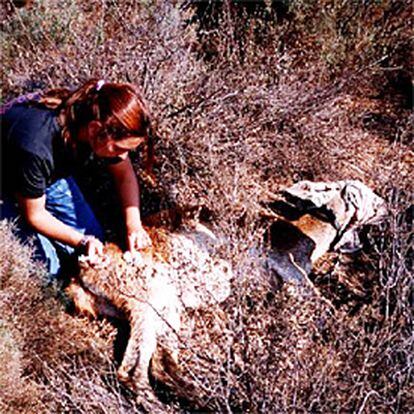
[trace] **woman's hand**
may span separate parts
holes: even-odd
[[[128,232],[127,241],[129,251],[133,252],[144,249],[150,247],[152,243],[151,239],[145,229],[141,226],[133,230]]]
[[[103,255],[103,245],[101,241],[93,236],[87,235],[83,237],[83,238],[79,244],[78,247],[81,253],[85,254],[91,262],[93,262]]]

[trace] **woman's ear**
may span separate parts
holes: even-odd
[[[102,123],[100,121],[94,120],[92,121],[90,121],[87,128],[89,138],[93,138],[97,136],[101,131],[103,127]]]

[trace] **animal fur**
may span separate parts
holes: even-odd
[[[119,379],[135,388],[149,388],[148,370],[151,362],[151,371],[157,373],[157,379],[168,384],[173,384],[176,391],[192,393],[191,385],[181,380],[180,365],[177,358],[182,314],[188,308],[197,309],[214,306],[224,301],[230,294],[230,282],[232,272],[227,262],[216,258],[215,250],[218,240],[208,228],[193,220],[177,220],[176,215],[167,214],[167,218],[181,225],[180,230],[173,231],[164,226],[157,226],[157,219],[148,230],[153,246],[135,258],[124,254],[115,246],[109,245],[105,248],[105,262],[98,264],[91,263],[87,258],[80,261],[80,272],[67,289],[80,313],[128,320],[131,327],[130,337],[118,373]],[[285,190],[283,199],[268,204],[274,218],[267,231],[267,244],[265,266],[273,275],[286,281],[294,280],[301,284],[310,285],[308,277],[313,262],[329,250],[343,248],[351,251],[359,245],[355,230],[365,224],[374,224],[381,220],[386,213],[385,202],[362,183],[355,181],[345,181],[334,183],[322,183],[300,182]],[[166,214],[158,217],[163,223]]]
[[[214,250],[218,240],[208,228],[196,222],[189,222],[178,231],[170,231],[164,227],[147,229],[152,241],[152,247],[134,257],[129,254],[124,254],[114,245],[105,245],[105,260],[100,263],[92,263],[86,258],[80,258],[80,273],[65,290],[73,299],[78,312],[94,317],[101,316],[128,320],[130,325],[130,335],[122,361],[118,369],[118,378],[133,388],[148,388],[149,384],[148,372],[151,360],[153,365],[159,363],[162,367],[152,367],[152,371],[158,373],[158,380],[173,383],[182,389],[185,385],[180,380],[180,368],[177,360],[182,312],[187,308],[197,309],[214,306],[224,301],[230,295],[230,280],[233,272],[225,261],[215,258]]]

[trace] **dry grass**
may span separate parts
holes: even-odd
[[[412,181],[413,149],[410,43],[412,16],[409,5],[401,0],[355,3],[290,1],[276,2],[276,10],[255,13],[244,3],[236,7],[232,2],[214,3],[214,10],[208,10],[209,19],[194,15],[202,12],[202,3],[184,7],[182,2],[148,1],[64,1],[44,0],[6,17],[2,26],[2,101],[27,91],[55,86],[74,86],[92,76],[119,81],[127,79],[141,86],[157,122],[158,187],[143,189],[143,210],[147,213],[171,204],[185,205],[203,203],[215,212],[214,224],[225,232],[230,242],[225,252],[234,265],[236,275],[232,296],[219,315],[195,313],[187,316],[189,329],[184,333],[181,357],[189,375],[198,384],[199,392],[192,404],[164,396],[164,403],[150,402],[144,407],[115,381],[112,346],[116,332],[110,324],[73,317],[64,309],[56,288],[43,286],[44,274],[30,258],[30,247],[20,245],[4,223],[1,228],[1,297],[0,410],[7,412],[121,412],[154,411],[181,412],[199,407],[213,411],[406,413],[413,409],[412,345],[413,189]],[[319,297],[304,297],[292,287],[273,294],[266,276],[249,251],[260,242],[263,229],[256,216],[257,205],[268,193],[300,179],[333,180],[346,178],[362,179],[388,201],[391,213],[383,227],[366,231],[364,250],[350,259],[331,254],[317,266],[312,277],[322,294],[336,305],[335,313]],[[95,171],[87,172],[102,183],[94,195],[109,235],[119,231],[119,221],[108,197],[108,184]],[[80,177],[87,188],[92,182]],[[139,171],[139,153],[134,158]]]

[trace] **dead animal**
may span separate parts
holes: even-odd
[[[315,261],[327,252],[336,250],[347,253],[355,252],[362,247],[357,232],[363,225],[380,223],[384,218],[387,212],[385,201],[364,184],[356,180],[347,180],[336,182],[318,182],[302,181],[282,191],[282,198],[266,204],[265,215],[272,218],[272,222],[266,231],[266,242],[269,247],[266,259],[266,266],[276,278],[280,278],[284,281],[295,281],[301,284],[307,281],[307,276],[310,272]]]
[[[167,366],[151,368],[165,376],[156,380],[180,384],[178,353],[181,319],[182,313],[187,309],[199,309],[216,305],[224,301],[230,294],[231,269],[226,261],[216,258],[215,249],[219,239],[205,226],[192,220],[181,226],[179,230],[172,231],[164,227],[149,227],[147,230],[152,240],[152,247],[135,256],[128,253],[124,254],[114,245],[106,245],[104,259],[99,263],[93,263],[86,257],[80,258],[80,274],[73,278],[66,291],[73,300],[78,311],[95,317],[101,316],[128,320],[130,325],[130,336],[118,372],[119,379],[131,387],[137,389],[149,387],[149,366],[160,361]],[[162,357],[153,358],[155,352],[162,352]]]

